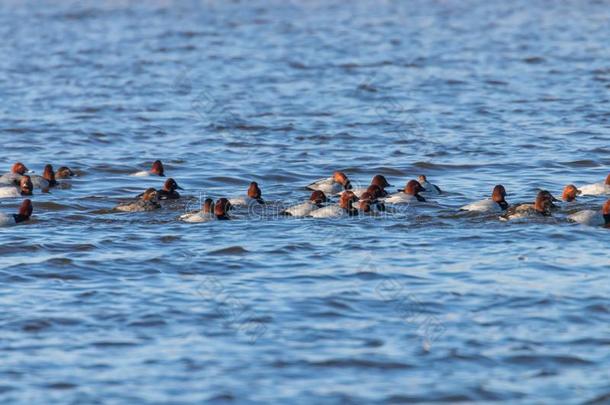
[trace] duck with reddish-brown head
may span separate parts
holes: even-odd
[[[423,192],[427,190],[417,181],[413,180],[408,181],[403,190],[399,190],[399,192],[391,195],[383,201],[387,204],[402,204],[418,202],[426,202],[425,198],[418,193]]]
[[[323,207],[328,200],[325,194],[321,190],[316,190],[311,193],[309,200],[299,204],[289,207],[282,211],[281,210],[281,215],[284,215],[296,217],[303,217],[307,216],[312,212]]]
[[[32,203],[30,199],[24,199],[21,204],[19,210],[17,214],[8,214],[0,213],[0,226],[9,226],[18,224],[24,222],[28,221],[32,215],[33,209]]]
[[[253,204],[265,204],[265,202],[262,198],[262,192],[257,182],[250,182],[249,186],[245,196],[233,198],[229,200],[232,206],[249,206]]]
[[[370,185],[365,188],[361,188],[351,189],[350,191],[354,192],[355,195],[360,198],[364,192],[370,192],[376,195],[380,198],[385,197],[389,194],[386,190],[387,187],[391,187],[391,185],[383,175],[375,175],[372,179]]]
[[[31,176],[33,186],[42,190],[47,190],[58,185],[55,177],[55,173],[51,164],[47,164],[44,168],[42,176],[36,175]]]
[[[504,185],[497,185],[492,189],[491,199],[487,199],[471,203],[460,208],[460,210],[465,211],[470,211],[486,213],[499,213],[505,211],[509,206],[505,198],[506,198],[507,194]]]
[[[150,170],[139,171],[131,175],[134,176],[140,177],[151,176],[158,176],[163,177],[165,176],[164,167],[163,163],[159,160],[157,160],[152,163]]]
[[[585,210],[577,212],[568,216],[568,220],[575,222],[585,225],[594,226],[603,226],[610,229],[610,198],[602,205],[601,210]]]
[[[182,190],[183,188],[178,185],[176,181],[172,178],[168,178],[164,183],[163,189],[157,190],[159,200],[170,200],[179,199],[180,195],[177,191],[178,189]]]
[[[214,218],[214,201],[210,198],[206,198],[201,206],[201,210],[188,213],[184,214],[180,216],[180,220],[187,222],[193,223],[206,222]]]
[[[11,171],[0,176],[0,185],[12,185],[17,186],[22,176],[24,176],[29,170],[24,164],[20,162],[16,162],[11,166]]]
[[[359,199],[352,191],[348,190],[341,194],[338,204],[328,205],[313,211],[309,214],[310,217],[319,218],[326,218],[348,216],[354,216],[358,215],[358,209],[354,205]]]
[[[30,176],[24,175],[19,179],[17,186],[8,186],[0,187],[0,198],[15,198],[25,196],[29,196],[33,195],[33,185]]]
[[[326,196],[331,196],[339,193],[346,190],[351,190],[352,186],[350,181],[345,173],[340,171],[335,171],[332,177],[324,179],[322,179],[308,185],[307,188],[314,191],[318,190],[324,192]]]

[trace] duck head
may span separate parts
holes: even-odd
[[[350,182],[345,173],[338,171],[337,171],[333,173],[333,180],[337,183],[344,187],[345,190],[350,190],[352,187]]]
[[[372,178],[371,185],[379,186],[378,187],[383,190],[387,187],[390,187],[390,185],[387,181],[385,177],[382,175],[376,175]]]
[[[28,168],[23,164],[20,162],[16,162],[12,167],[11,172],[15,174],[22,175],[24,175],[27,171],[28,173]]]
[[[348,210],[352,210],[353,208],[353,203],[357,201],[358,201],[358,197],[351,191],[347,190],[349,191],[344,191],[341,195],[339,202],[339,206],[344,209]]]
[[[149,188],[142,194],[141,198],[142,200],[147,201],[156,202],[158,199],[158,194],[156,189],[152,188]]]
[[[51,164],[47,164],[44,168],[43,172],[42,177],[48,181],[50,186],[53,186],[57,184],[55,176],[55,173]]]
[[[551,194],[545,190],[541,190],[537,195],[536,200],[534,206],[535,210],[544,215],[549,215],[553,207],[553,198]]]
[[[323,192],[319,190],[315,190],[317,191],[313,191],[310,197],[309,201],[318,206],[320,206],[324,203],[327,202],[327,198],[324,192]]]
[[[213,213],[214,207],[214,201],[210,198],[206,198],[203,204],[202,205],[202,212],[206,214],[210,214]]]
[[[21,193],[21,195],[28,195],[28,196],[32,195],[33,187],[33,185],[30,176],[25,175],[20,179],[19,184],[19,189]]]
[[[421,192],[425,191],[425,190],[418,181],[414,180],[410,180],[406,185],[404,189],[404,193],[411,195],[416,196]]]
[[[165,182],[162,190],[171,193],[173,193],[178,189],[182,190],[183,188],[178,185],[176,181],[172,178],[168,178]]]
[[[261,199],[262,193],[262,192],[257,183],[258,182],[251,182],[248,189],[247,193],[248,197],[249,197],[253,199]]]
[[[578,189],[573,184],[569,184],[564,188],[562,196],[562,199],[567,202],[571,202],[575,200],[578,194],[579,196],[582,192]]]
[[[216,203],[214,209],[214,213],[217,219],[229,219],[229,218],[228,214],[232,206],[231,205],[228,199],[224,198],[220,198]]]
[[[164,176],[165,176],[164,172],[164,168],[162,162],[159,160],[155,160],[157,161],[153,162],[150,172],[151,174],[163,177]]]
[[[60,179],[67,178],[74,176],[75,174],[69,167],[63,166],[56,171],[55,176],[55,177]]]

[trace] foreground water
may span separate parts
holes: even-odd
[[[0,402],[143,403],[255,402],[308,403],[370,403],[479,401],[599,403],[610,401],[610,329],[608,230],[570,224],[561,217],[538,222],[504,223],[492,217],[457,214],[459,205],[487,196],[495,183],[505,184],[511,202],[531,200],[541,186],[558,195],[565,184],[601,182],[609,168],[610,10],[606,2],[362,2],[149,2],[145,3],[5,2],[0,7],[0,127],[2,172],[18,159],[40,173],[44,164],[67,165],[79,171],[72,188],[34,196],[35,219],[31,224],[0,230]],[[159,158],[189,196],[237,196],[254,180],[260,183],[265,199],[285,203],[306,198],[305,184],[341,168],[360,185],[379,172],[397,186],[423,173],[450,193],[434,202],[386,217],[339,220],[294,220],[255,211],[236,220],[194,225],[176,221],[186,203],[156,213],[122,214],[110,210],[119,202],[162,180],[127,176]],[[577,207],[598,207],[604,198],[583,198]],[[1,212],[12,212],[19,202],[2,199]]]

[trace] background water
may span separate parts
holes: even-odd
[[[509,202],[530,201],[540,187],[559,195],[565,184],[603,181],[609,167],[610,5],[607,1],[491,1],[359,1],[347,3],[338,1],[150,2],[3,1],[0,6],[0,165],[5,172],[18,159],[40,174],[45,163],[70,166],[79,173],[71,188],[34,196],[35,218],[29,225],[0,229],[0,402],[142,403],[255,402],[308,403],[369,403],[481,401],[599,403],[610,402],[610,328],[608,229],[571,225],[561,216],[540,222],[503,223],[494,216],[462,215],[455,210],[464,203],[486,197],[497,182],[507,186]],[[336,220],[279,219],[270,213],[242,213],[239,220],[192,225],[176,221],[186,203],[154,213],[116,214],[111,207],[163,180],[127,176],[148,166],[159,158],[189,196],[240,196],[252,179],[260,183],[266,199],[284,203],[305,199],[304,185],[341,168],[359,185],[381,172],[397,187],[422,173],[450,193],[425,206],[411,207],[391,217]],[[598,208],[605,198],[588,197],[575,207]],[[13,213],[20,201],[1,200],[0,211]]]

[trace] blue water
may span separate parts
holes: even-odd
[[[564,185],[602,182],[610,165],[610,8],[607,1],[560,2],[330,1],[71,2],[67,1],[15,2],[0,3],[0,172],[20,160],[39,174],[46,163],[71,166],[78,174],[70,188],[34,195],[34,219],[27,225],[0,229],[0,403],[362,403],[445,402],[608,403],[610,399],[610,269],[608,229],[581,226],[565,221],[565,212],[543,221],[505,223],[492,216],[459,214],[458,206],[487,197],[495,183],[506,185],[509,203],[531,201],[540,187],[559,195]],[[307,183],[336,171],[344,170],[355,185],[364,185],[378,172],[398,187],[422,173],[449,193],[423,206],[412,206],[386,217],[325,220],[280,218],[273,211],[236,213],[238,220],[189,225],[176,219],[202,196],[231,197],[243,194],[250,181],[257,181],[272,208],[307,198]],[[155,213],[116,213],[112,207],[163,180],[128,176],[147,167],[158,158],[191,198]],[[582,197],[573,209],[598,209],[605,197]],[[13,213],[20,201],[0,200],[0,212]]]

